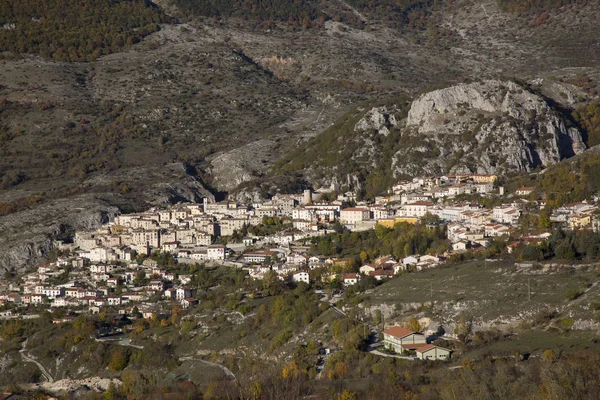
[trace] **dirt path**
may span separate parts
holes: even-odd
[[[229,377],[237,383],[238,382],[236,377],[229,369],[222,365],[204,360],[202,359],[194,358],[189,356],[187,357],[181,357],[180,356],[179,361],[197,361],[203,363],[207,365],[212,366],[219,368]]]
[[[96,341],[101,342],[109,342],[118,345],[135,348],[138,349],[143,349],[143,346],[131,344],[131,339],[129,338],[115,338],[107,337],[105,338],[99,338],[95,339]]]
[[[53,377],[47,371],[44,366],[34,359],[29,356],[30,355],[25,354],[25,349],[23,348],[18,352],[20,353],[22,358],[27,362],[31,362],[36,364],[40,370],[42,374],[47,381],[49,383],[53,383],[54,381]],[[27,342],[23,342],[22,346],[24,347],[26,343]]]
[[[366,22],[367,20],[360,12],[353,7],[351,6],[343,0],[338,0],[338,4],[339,3],[347,9],[353,12],[356,16],[360,18],[362,22]]]

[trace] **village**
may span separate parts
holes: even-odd
[[[107,309],[122,315],[136,315],[149,319],[159,311],[159,304],[176,304],[184,309],[198,305],[192,274],[178,274],[149,256],[156,254],[167,254],[177,263],[183,265],[206,264],[247,270],[247,279],[263,279],[276,276],[282,283],[311,285],[315,283],[311,271],[318,268],[327,272],[318,277],[338,285],[338,293],[368,277],[375,280],[400,279],[402,274],[437,267],[454,254],[485,248],[497,237],[506,239],[508,253],[523,245],[543,243],[551,232],[518,233],[521,218],[528,213],[539,213],[545,205],[545,200],[530,200],[533,189],[524,187],[506,195],[494,175],[472,174],[413,179],[399,182],[384,196],[378,196],[372,202],[358,201],[352,193],[338,195],[333,200],[330,193],[306,191],[300,194],[281,194],[261,203],[239,204],[233,202],[176,204],[167,209],[153,209],[140,213],[120,215],[101,228],[91,232],[77,232],[71,243],[55,242],[61,256],[23,276],[20,281],[3,284],[0,290],[1,318],[33,318],[42,308],[59,309],[96,314]],[[344,267],[345,260],[310,253],[307,241],[333,232],[341,227],[353,231],[366,231],[377,227],[392,228],[399,223],[414,224],[421,223],[446,229],[448,249],[441,254],[411,254],[401,259],[385,256],[366,262],[353,272]],[[423,334],[400,327],[392,327],[384,332],[384,344],[388,351],[415,354],[419,358],[449,359],[449,350],[430,345]],[[599,226],[598,209],[594,203],[582,202],[563,206],[553,211],[548,219],[566,229],[590,229],[596,232]],[[487,208],[473,201],[464,201],[467,195],[495,198],[497,205]],[[74,318],[72,313],[54,322],[65,322]]]

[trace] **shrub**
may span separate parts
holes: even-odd
[[[571,288],[567,293],[567,300],[572,301],[578,298],[583,295],[583,291],[577,288]]]

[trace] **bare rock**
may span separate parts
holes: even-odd
[[[501,173],[505,171],[528,171],[538,167],[545,167],[584,151],[585,147],[580,132],[574,128],[568,128],[562,115],[543,97],[511,81],[488,80],[483,82],[459,85],[426,93],[413,102],[408,114],[403,140],[413,144],[400,149],[394,158],[395,173],[419,173],[460,172]]]

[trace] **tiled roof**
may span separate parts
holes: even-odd
[[[394,326],[384,331],[384,333],[398,338],[402,338],[407,336],[411,334],[417,333],[417,332],[398,326]]]

